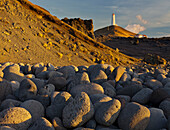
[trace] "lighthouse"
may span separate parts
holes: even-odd
[[[115,18],[115,14],[113,12],[112,17],[111,25],[115,25],[114,26],[116,25]]]

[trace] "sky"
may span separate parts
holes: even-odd
[[[170,37],[170,0],[28,0],[33,3],[38,5],[48,10],[51,14],[56,16],[61,19],[66,17],[69,18],[93,19],[94,27],[95,30],[111,25],[111,19],[112,13],[115,13],[116,17],[116,24],[124,28],[136,33],[148,35],[146,36],[151,37]]]

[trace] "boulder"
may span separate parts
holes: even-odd
[[[110,83],[106,82],[105,81],[102,85],[102,86],[104,90],[104,94],[109,96],[113,98],[114,97],[116,96],[116,90]]]
[[[86,128],[88,128],[95,129],[97,124],[95,120],[93,119],[89,120],[86,124]]]
[[[73,78],[67,87],[67,91],[69,91],[74,87],[80,84],[85,84],[90,83],[90,80],[88,74],[85,72],[81,73],[76,73],[73,77]]]
[[[148,125],[145,130],[159,130],[165,128],[166,128],[167,120],[165,116],[164,115],[163,111],[161,109],[155,108],[149,108],[151,115],[150,116],[150,120]]]
[[[66,130],[68,129],[64,128],[63,124],[60,118],[56,117],[55,117],[52,122],[53,122],[53,127],[54,125],[55,130]]]
[[[116,92],[117,95],[126,95],[132,97],[143,88],[141,84],[137,82],[133,82],[129,81],[130,82],[125,82],[123,86],[124,86],[124,87]]]
[[[159,88],[155,90],[154,90],[152,94],[151,93],[150,101],[153,105],[158,106],[159,106],[159,105],[164,99],[169,98],[170,98],[170,88]]]
[[[123,95],[119,95],[115,97],[120,101],[122,110],[131,100],[130,96]]]
[[[12,64],[14,65],[7,66],[3,71],[4,73],[4,77],[3,78],[9,81],[16,81],[21,82],[24,78],[25,80],[24,74],[22,73],[20,73],[20,66],[16,64]]]
[[[76,86],[71,89],[70,94],[74,95],[73,96],[74,98],[77,93],[85,92],[89,95],[98,94],[103,94],[104,92],[103,87],[98,84],[94,83],[90,83],[86,84],[81,84]]]
[[[107,76],[103,70],[99,70],[99,71],[94,72],[90,74],[90,78],[91,82],[97,83],[98,84],[102,84],[102,83],[107,81]]]
[[[17,130],[8,126],[0,126],[0,130]]]
[[[125,72],[125,68],[121,66],[117,66],[119,67],[116,67],[110,75],[109,78],[111,80],[116,80],[114,81],[118,82],[124,73]]]
[[[67,128],[71,128],[79,126],[82,126],[84,124],[93,117],[94,113],[94,109],[89,97],[85,92],[82,92],[78,94],[77,95],[68,105],[67,104],[63,110],[62,117],[64,126]]]
[[[19,106],[22,107],[29,111],[32,116],[32,120],[33,122],[40,118],[41,117],[45,116],[44,115],[44,109],[43,105],[39,102],[35,100],[28,100],[24,102]]]
[[[35,121],[32,126],[30,126],[28,130],[55,130],[53,126],[46,118],[42,117],[41,117]]]
[[[170,88],[170,82],[167,82],[164,87],[165,88]]]
[[[133,102],[136,102],[140,104],[147,104],[149,102],[151,95],[153,91],[152,89],[148,88],[144,88],[142,89],[133,96],[132,99]]]
[[[109,126],[113,124],[117,118],[121,109],[121,102],[120,104],[119,100],[115,99],[113,100],[112,100],[102,104],[102,106],[101,106],[96,110],[95,115],[95,119],[97,122],[98,123],[102,125]]]
[[[31,124],[32,123],[32,119],[31,115],[25,108],[19,107],[12,107],[14,108],[9,108],[4,110],[1,112],[0,113],[0,126],[8,126],[17,130],[24,130],[28,129],[28,128]]]
[[[164,100],[160,103],[159,108],[163,110],[164,113],[167,118],[170,117],[170,98],[168,98]]]
[[[70,76],[74,76],[75,75],[75,71],[73,67],[69,66],[64,66],[56,71],[63,73],[63,75],[67,80]]]
[[[5,99],[1,104],[1,110],[2,110],[12,107],[19,107],[20,106],[22,102],[16,100],[10,99]]]
[[[49,107],[47,107],[46,111],[46,115],[49,119],[53,120],[54,117],[58,117],[61,118],[62,116],[62,112],[64,108],[69,102],[73,100],[72,96],[67,92],[59,92],[61,93],[57,94],[55,98],[54,99],[54,100]]]
[[[56,77],[54,76],[50,78],[49,77],[48,84],[53,84],[55,86],[55,90],[60,90],[66,86],[67,82],[66,78],[62,77]]]
[[[7,95],[12,94],[12,86],[10,82],[6,81],[2,81],[1,83],[0,81],[0,101],[4,100],[5,99]]]
[[[155,79],[150,79],[149,81],[148,79],[145,85],[154,90],[158,88],[162,88],[163,86],[163,84],[159,81]]]
[[[33,83],[30,79],[25,79],[21,81],[20,86],[18,92],[18,98],[22,101],[23,101],[27,100],[32,99],[36,96],[37,92],[37,88],[35,84],[34,85],[34,81]]]
[[[120,112],[118,119],[118,124],[121,129],[130,130],[145,130],[145,129],[147,126],[149,122],[150,118],[150,112],[148,108],[146,108],[146,107],[134,102],[130,102],[132,103],[127,104],[124,109]]]

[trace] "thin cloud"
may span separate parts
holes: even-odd
[[[147,29],[145,27],[140,25],[141,24],[135,24],[131,25],[126,25],[128,26],[124,28],[130,31],[138,34],[139,33]]]
[[[137,15],[136,18],[144,24],[147,24],[148,22],[146,19],[145,21],[141,15]]]

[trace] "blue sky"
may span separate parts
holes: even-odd
[[[152,37],[156,37],[169,36],[170,38],[170,0],[83,0],[85,1],[79,0],[29,0],[33,3],[41,6],[50,11],[50,13],[56,16],[61,19],[65,17],[72,18],[77,18],[79,17],[83,19],[93,19],[95,30],[104,27],[109,26],[111,23],[111,16],[113,12],[116,14],[116,23],[120,26],[137,33],[149,35],[147,36]]]

